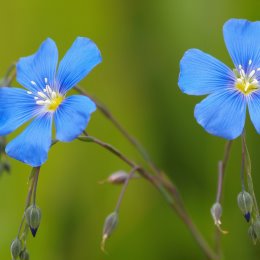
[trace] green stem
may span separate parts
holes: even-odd
[[[244,149],[246,153],[246,165],[247,181],[249,193],[252,195],[253,199],[254,206],[256,213],[257,216],[259,216],[259,210],[255,194],[253,185],[253,181],[251,173],[251,161],[249,151],[247,147],[246,140],[246,138],[245,131],[242,135],[242,143],[244,147]]]

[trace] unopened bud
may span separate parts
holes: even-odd
[[[257,238],[260,239],[260,218],[259,215],[253,224],[253,229]]]
[[[20,239],[18,238],[17,238],[14,240],[13,241],[10,248],[11,254],[13,259],[17,259],[19,256],[21,252],[22,248],[22,243]]]
[[[219,219],[221,219],[222,211],[222,207],[220,203],[219,202],[215,202],[217,203],[214,203],[211,209],[211,214],[213,218],[215,225],[219,225],[221,224],[221,220]]]
[[[248,222],[250,221],[252,209],[253,207],[253,201],[252,197],[249,192],[243,191],[238,194],[237,199],[238,205],[246,220]]]
[[[118,171],[110,175],[107,179],[100,182],[100,184],[106,183],[107,181],[107,183],[116,184],[121,184],[125,183],[125,181],[129,178],[129,174],[122,170]],[[137,178],[140,176],[136,175],[132,175],[131,179],[132,178]]]
[[[112,174],[107,178],[107,182],[109,183],[116,184],[121,184],[126,183],[124,182],[128,179],[129,175],[125,172],[123,171],[120,171],[116,172]]]
[[[221,204],[218,202],[216,202],[216,204],[215,202],[211,208],[211,214],[213,218],[215,224],[221,233],[222,232],[223,234],[227,234],[228,232],[224,230],[222,230],[220,226],[221,224],[222,208]]]
[[[20,260],[29,260],[30,259],[28,251],[26,249],[22,251],[20,255]]]
[[[35,237],[40,224],[41,218],[41,211],[36,205],[32,205],[26,209],[25,214],[26,221],[30,228],[32,235]]]
[[[104,226],[103,229],[103,233],[101,245],[101,248],[104,252],[105,250],[105,243],[106,241],[111,235],[115,229],[118,223],[118,213],[116,212],[111,212],[113,213],[109,214],[105,220]]]
[[[251,225],[248,230],[248,234],[250,239],[251,239],[254,244],[256,244],[257,240],[257,236],[254,229],[254,225]]]

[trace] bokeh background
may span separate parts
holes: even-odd
[[[83,0],[47,0],[43,1],[29,0],[1,1],[0,74],[4,74],[9,65],[20,57],[32,54],[46,37],[52,37],[57,43],[61,57],[77,36],[86,36],[94,40],[102,51],[103,61],[81,84],[90,93],[106,104],[123,125],[144,144],[157,164],[166,171],[178,186],[189,211],[196,223],[210,243],[213,242],[214,227],[209,210],[215,198],[217,175],[217,161],[222,158],[225,140],[207,134],[196,122],[193,116],[194,105],[203,97],[193,97],[182,94],[177,85],[179,62],[185,50],[195,47],[210,53],[231,66],[231,61],[226,51],[222,35],[222,27],[225,21],[232,17],[259,20],[260,1],[256,0],[220,0],[216,1],[200,0],[155,0],[143,1],[97,0],[93,1]],[[121,187],[108,185],[99,185],[98,181],[105,178],[111,173],[120,169],[130,170],[125,165],[112,155],[93,144],[82,143],[75,141],[68,144],[60,143],[51,149],[48,162],[42,167],[38,189],[37,202],[43,213],[42,223],[35,239],[29,238],[28,243],[31,259],[44,260],[72,260],[77,259],[100,260],[143,260],[204,259],[203,255],[184,225],[175,215],[157,191],[143,180],[131,182],[123,201],[120,213],[120,222],[118,228],[106,245],[109,254],[103,254],[100,249],[100,242],[104,218],[113,210]],[[224,259],[259,259],[259,245],[253,246],[247,235],[248,226],[237,208],[236,197],[240,189],[240,179],[241,144],[239,139],[234,142],[231,158],[228,165],[224,188],[223,217],[223,228],[230,232],[222,240]],[[30,167],[11,159],[12,175],[3,174],[0,179],[0,259],[10,259],[9,247],[12,240],[16,235],[22,215],[28,187],[27,183]],[[88,133],[114,145],[136,161],[140,160],[134,149],[100,113],[96,112],[93,116],[88,129]],[[260,198],[260,137],[256,133],[250,122],[247,122],[248,143],[252,158],[254,180],[257,197]]]

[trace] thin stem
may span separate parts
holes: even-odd
[[[247,180],[248,188],[249,192],[253,198],[254,206],[257,216],[259,216],[259,210],[255,194],[254,190],[252,177],[251,172],[251,161],[249,151],[247,147],[246,141],[246,137],[245,132],[243,132],[242,137],[242,143],[244,147],[246,154],[246,166]]]
[[[36,170],[34,178],[35,179],[34,183],[33,196],[33,205],[37,204],[36,203],[36,197],[37,187],[40,170],[40,167],[37,167],[35,168]]]
[[[125,193],[130,180],[133,176],[135,172],[139,167],[138,166],[131,169],[133,170],[130,171],[128,176],[124,183],[122,190],[120,194],[115,208],[115,212],[117,212],[118,214],[119,210],[119,209],[121,205],[123,197]]]
[[[14,79],[16,75],[16,62],[12,63],[14,64],[11,64],[9,68],[8,68],[6,73],[3,79],[2,86],[9,86]]]
[[[183,206],[178,204],[178,200],[176,200],[176,193],[175,186],[172,191],[172,187],[162,178],[158,178],[158,176],[154,176],[152,175],[144,169],[138,166],[134,162],[129,159],[118,150],[112,146],[92,136],[79,136],[78,139],[82,141],[95,143],[105,149],[109,151],[123,161],[133,168],[136,167],[136,171],[142,176],[154,185],[161,193],[169,204],[186,225],[202,250],[206,256],[210,259],[218,259],[218,256],[214,253],[205,240],[192,221],[187,212]],[[164,188],[164,184],[167,184],[168,186]]]
[[[154,162],[152,161],[150,156],[146,150],[136,138],[129,134],[126,130],[118,121],[109,110],[106,106],[99,101],[97,99],[90,95],[88,93],[78,86],[75,86],[74,89],[81,94],[86,96],[90,98],[96,105],[103,115],[109,119],[112,123],[121,133],[137,150],[150,167],[155,173],[159,174],[161,173],[160,169],[156,166]]]
[[[31,173],[32,177],[28,192],[25,204],[23,216],[19,227],[18,234],[18,238],[20,235],[21,231],[24,224],[25,218],[25,212],[26,210],[29,206],[31,202],[33,192],[36,184],[35,184],[37,181],[36,174],[35,169],[37,168],[32,168],[32,169]]]
[[[244,144],[243,140],[243,136],[242,138],[242,154],[241,158],[242,156],[241,161],[241,170],[240,174],[241,180],[242,191],[245,191],[245,177],[244,179],[245,171],[245,167],[246,153]]]
[[[225,146],[223,159],[222,160],[218,162],[218,182],[216,198],[216,202],[221,203],[221,200],[223,192],[223,183],[225,175],[225,172],[228,160],[229,160],[232,143],[232,141],[227,141],[226,145]],[[220,259],[221,256],[221,233],[223,233],[220,228],[221,227],[217,226],[215,232],[215,249],[217,254]]]
[[[106,106],[101,103],[91,96],[85,91],[78,86],[77,85],[74,89],[78,91],[79,93],[88,97],[93,100],[98,108],[106,118],[107,117],[114,125],[137,150],[148,164],[152,171],[158,175],[160,181],[156,183],[153,178],[148,175],[144,176],[146,178],[156,186],[164,196],[169,203],[175,208],[176,212],[183,220],[190,230],[195,238],[197,235],[196,241],[200,244],[204,251],[208,251],[207,250],[208,245],[204,246],[202,240],[197,234],[198,233],[197,228],[192,226],[193,225],[192,221],[188,220],[182,217],[188,215],[185,209],[180,195],[176,186],[165,174],[165,173],[160,170],[151,159],[148,153],[143,147],[133,136],[128,133],[125,129],[116,119],[112,114],[106,107]],[[173,200],[169,194],[171,194],[178,205],[178,210],[175,202],[173,205]],[[111,151],[111,149],[107,145],[105,148]],[[127,163],[129,164],[125,158],[121,158]],[[117,155],[117,151],[112,152]],[[139,173],[144,170],[139,169]],[[211,254],[210,259],[214,259]],[[144,172],[140,174],[144,175]],[[99,145],[102,146],[100,142]],[[210,255],[210,252],[207,254]],[[165,187],[167,190],[166,192]]]

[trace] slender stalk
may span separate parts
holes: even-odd
[[[192,221],[187,212],[183,207],[176,202],[174,194],[175,194],[176,190],[171,191],[171,187],[164,187],[164,183],[162,183],[162,178],[158,178],[158,176],[154,176],[149,173],[144,169],[140,167],[134,162],[129,159],[118,150],[112,146],[94,137],[90,136],[79,136],[78,139],[82,141],[94,143],[109,151],[127,164],[132,167],[136,167],[136,171],[142,176],[154,185],[161,193],[169,204],[175,211],[190,231],[193,236],[204,253],[209,259],[218,259],[218,257],[209,246],[197,228]],[[168,193],[170,189],[171,193]]]
[[[25,212],[26,210],[29,206],[31,202],[33,193],[36,193],[34,192],[36,185],[37,187],[37,181],[39,172],[39,170],[37,175],[37,168],[32,168],[31,175],[32,175],[31,180],[31,181],[28,192],[25,204],[24,211],[21,223],[20,224],[18,232],[18,237],[20,236],[22,228],[24,224],[25,218]]]
[[[116,206],[114,211],[118,213],[122,202],[123,197],[125,193],[130,180],[133,176],[136,171],[139,167],[138,166],[133,168],[132,167],[131,171],[130,171],[128,176],[124,183],[123,187],[118,199]]]
[[[218,182],[216,198],[216,202],[221,203],[222,196],[223,192],[223,184],[225,173],[226,168],[228,160],[229,160],[232,143],[232,141],[227,141],[227,142],[225,146],[223,159],[222,160],[218,162]],[[226,233],[222,231],[218,225],[215,230],[215,249],[218,256],[221,257],[221,233]]]
[[[33,196],[33,205],[37,204],[36,203],[36,197],[37,187],[40,170],[40,167],[35,167],[36,172],[35,173],[34,179],[35,179],[34,183]]]
[[[90,95],[84,90],[78,86],[75,86],[74,89],[79,93],[88,97],[95,103],[97,107],[106,118],[112,122],[112,123],[127,140],[134,146],[143,158],[147,163],[153,172],[160,174],[161,172],[160,170],[151,159],[151,158],[147,151],[146,150],[136,138],[129,134],[126,130],[118,121],[109,110],[105,105],[92,96]]]
[[[255,194],[253,185],[253,181],[251,173],[251,161],[249,151],[247,147],[246,141],[246,137],[245,132],[243,132],[242,137],[242,143],[244,147],[244,149],[246,153],[246,166],[247,180],[248,188],[249,192],[253,198],[254,207],[256,212],[256,215],[259,216],[259,210]]]
[[[172,196],[176,202],[177,200],[178,210],[176,205],[173,206],[177,214],[179,215],[190,230],[194,237],[196,237],[198,232],[196,227],[193,227],[192,220],[186,219],[187,213],[180,195],[176,186],[167,176],[164,172],[160,170],[152,160],[147,152],[137,139],[136,139],[126,131],[124,127],[120,124],[112,114],[106,107],[105,105],[98,101],[93,97],[91,96],[85,91],[78,86],[77,85],[74,89],[79,92],[79,93],[88,97],[94,101],[99,109],[105,117],[107,117],[112,123],[123,135],[137,150],[143,158],[147,163],[152,171],[157,174],[160,181],[155,183],[153,178],[149,177],[150,182],[156,185],[157,187],[171,205],[173,205],[173,201]],[[208,245],[204,245],[204,243],[198,236],[196,239],[199,244],[200,244],[204,251],[210,251],[207,249]],[[215,259],[216,257],[211,256],[214,255],[214,252],[208,252],[208,255],[212,254],[211,255],[210,259]],[[143,176],[147,178],[148,176]],[[170,193],[172,197],[169,194]]]

